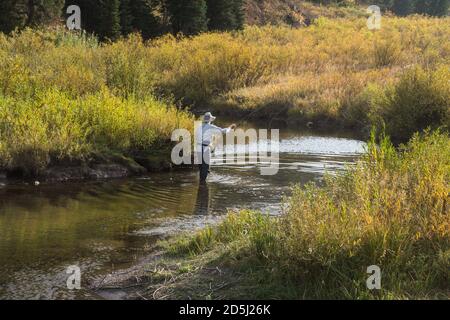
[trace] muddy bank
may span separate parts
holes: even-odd
[[[242,297],[249,292],[240,287],[239,282],[246,281],[244,275],[238,272],[219,259],[219,256],[211,256],[207,255],[200,257],[172,257],[163,251],[157,251],[148,257],[132,267],[104,275],[88,283],[89,290],[97,299],[114,300],[176,300],[180,299],[189,300],[203,300],[212,297],[216,299],[230,299],[234,297]]]
[[[164,253],[162,252],[156,252],[129,268],[106,274],[93,280],[89,281],[87,285],[90,291],[99,299],[114,300],[129,300],[142,299],[146,300],[147,298],[141,295],[140,291],[147,287],[152,281],[152,276],[156,274],[156,269],[152,270],[150,266],[153,265],[157,265]]]
[[[191,256],[172,256],[163,249],[152,254],[132,267],[104,275],[92,281],[88,285],[90,291],[97,299],[114,300],[195,300],[218,299],[224,300],[235,299],[247,299],[252,296],[253,288],[259,284],[254,278],[243,270],[235,267],[233,262],[226,258],[226,250],[222,245],[201,255]]]
[[[118,154],[99,155],[95,156],[92,160],[84,162],[74,162],[66,161],[50,163],[47,168],[35,172],[23,170],[22,168],[15,168],[7,170],[0,170],[0,180],[7,181],[18,181],[61,182],[106,179],[114,179],[132,177],[144,175],[149,173],[169,171],[177,169],[181,169],[192,168],[192,166],[176,166],[172,164],[170,157],[170,150],[165,150],[149,155],[142,154],[131,156],[126,156]]]

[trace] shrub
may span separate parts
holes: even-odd
[[[248,27],[239,32],[209,33],[190,38],[167,36],[146,43],[137,35],[111,43],[99,44],[95,38],[85,34],[67,32],[61,29],[26,30],[13,32],[11,36],[0,35],[0,94],[15,105],[23,104],[35,109],[45,92],[55,91],[62,97],[64,106],[81,103],[85,109],[91,103],[102,115],[96,115],[92,110],[87,120],[97,131],[87,133],[86,139],[76,130],[87,130],[83,121],[77,124],[83,127],[60,128],[68,132],[60,135],[58,144],[62,150],[64,139],[86,142],[82,144],[68,144],[70,150],[51,152],[50,158],[55,158],[54,154],[84,154],[89,152],[73,150],[85,149],[97,143],[127,150],[134,147],[147,148],[152,137],[165,137],[166,132],[149,133],[140,119],[141,134],[131,133],[130,124],[135,120],[126,115],[124,110],[136,112],[164,126],[137,105],[168,105],[156,101],[153,97],[176,100],[199,109],[210,107],[239,116],[257,110],[253,115],[269,118],[280,118],[289,122],[313,121],[354,127],[386,123],[387,130],[396,140],[407,139],[414,132],[429,127],[448,126],[448,60],[450,49],[448,42],[442,41],[449,32],[448,18],[437,19],[414,16],[409,18],[396,18],[386,17],[383,21],[383,32],[368,32],[364,18],[339,19],[321,18],[308,28],[294,29],[280,26]],[[43,135],[48,136],[47,119],[41,120],[39,110],[34,126],[40,127]],[[47,163],[49,158],[33,150],[37,163]],[[8,152],[4,141],[2,149],[6,157],[2,161],[15,163]],[[418,65],[418,71],[409,71],[402,77],[400,71],[411,65]],[[50,142],[48,147],[42,147],[46,156],[54,148]],[[374,90],[373,88],[389,87],[400,78],[400,82],[387,90]],[[30,141],[17,143],[35,149],[29,137]],[[71,112],[57,109],[56,114],[66,113],[72,117]],[[111,109],[104,105],[111,102]],[[156,110],[168,110],[165,106]],[[54,125],[64,125],[63,121]]]
[[[420,67],[415,67],[405,72],[400,81],[386,92],[386,98],[378,102],[379,113],[386,124],[387,131],[391,136],[397,140],[405,141],[417,131],[421,131],[429,127],[434,128],[443,127],[448,128],[450,124],[450,70],[445,66],[432,70],[425,70]]]
[[[207,102],[219,94],[238,88],[254,84],[267,72],[265,63],[255,47],[246,45],[242,42],[234,38],[228,33],[220,34],[203,34],[192,39],[173,40],[157,42],[157,47],[153,47],[151,54],[156,56],[156,61],[166,60],[160,66],[155,65],[156,72],[163,74],[162,81],[158,85],[168,94],[173,94],[177,99],[182,100],[187,104],[196,104],[201,105]]]
[[[147,96],[153,92],[155,83],[154,82],[155,77],[152,73],[151,66],[151,58],[140,36],[136,34],[131,34],[127,40],[121,40],[103,48],[103,53],[102,57],[105,63],[106,83],[109,88],[117,94],[125,97],[132,95],[139,97]]]

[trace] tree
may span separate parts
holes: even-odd
[[[146,39],[159,35],[161,31],[161,24],[152,12],[162,8],[153,8],[163,0],[70,0],[66,0],[66,6],[73,4],[80,6],[81,12],[82,28],[89,32],[96,34],[102,39],[109,39],[113,40],[117,38],[121,35],[125,36],[135,31],[141,32],[142,36]]]
[[[61,19],[61,13],[64,6],[64,0],[27,0],[27,17],[26,26],[34,26],[48,23],[57,20]]]
[[[225,0],[221,1],[213,0],[207,0],[207,10],[208,26],[209,30],[221,31],[228,30],[234,30],[236,23],[236,19],[234,9],[234,0]]]
[[[448,12],[450,4],[450,0],[416,0],[415,5],[416,12],[418,13],[436,16],[444,16],[448,14]]]
[[[35,26],[49,23],[60,19],[62,10],[64,5],[64,0],[2,0],[0,3],[0,30],[4,32],[9,32],[17,28],[21,29],[26,26]]]
[[[131,10],[130,0],[121,0],[120,3],[120,18],[121,34],[125,36],[129,34],[133,31],[133,27],[134,19]]]
[[[66,0],[65,6],[74,5],[79,5],[81,12],[81,23],[84,30],[97,35],[103,40],[107,39],[114,40],[118,38],[121,34],[120,0]]]
[[[81,25],[83,29],[89,32],[94,33],[100,35],[100,26],[102,17],[101,13],[102,9],[100,1],[96,0],[66,0],[65,8],[71,5],[76,5],[80,7],[81,15]]]
[[[209,30],[222,31],[241,29],[243,27],[244,19],[243,4],[243,0],[224,0],[220,1],[214,0],[207,0],[207,8],[208,26]]]
[[[416,0],[415,3],[415,12],[423,14],[428,14],[429,12],[430,1],[428,0]]]
[[[450,5],[450,0],[380,0],[380,5],[384,9],[392,10],[396,14],[401,16],[405,16],[409,14],[416,13],[429,15],[434,16],[443,16],[447,15]]]
[[[132,26],[134,30],[140,31],[143,37],[143,38],[147,39],[155,36],[159,34],[160,27],[158,22],[156,18],[153,13],[153,2],[148,0],[132,0],[130,4],[130,10],[133,17],[133,22]]]
[[[245,19],[245,11],[244,4],[245,0],[233,0],[233,7],[235,18],[235,29],[242,29],[244,25]]]
[[[436,3],[435,8],[434,15],[439,16],[445,16],[449,14],[450,2],[450,0],[437,0]]]
[[[390,10],[392,9],[394,0],[381,0],[377,2],[377,6],[378,4],[382,10]]]
[[[120,15],[120,0],[100,0],[101,15],[101,19],[99,27],[99,35],[104,39],[116,40],[121,34]]]
[[[186,35],[194,35],[207,30],[207,8],[205,0],[167,0],[167,7],[170,13],[171,19],[172,28],[174,33],[182,33]]]
[[[401,16],[405,16],[410,14],[414,12],[414,9],[415,5],[413,0],[394,0],[393,2],[392,9],[394,13]]]
[[[21,1],[9,0],[2,0],[0,3],[0,32],[8,33],[12,31],[16,28],[22,28],[25,26],[27,18],[26,11],[26,5],[25,1],[19,2]]]

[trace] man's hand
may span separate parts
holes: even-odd
[[[235,130],[237,126],[235,125],[237,124],[233,124],[229,127],[231,130]]]

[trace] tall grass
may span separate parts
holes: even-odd
[[[89,94],[79,98],[74,98],[69,94],[55,88],[33,94],[33,99],[0,96],[0,159],[2,168],[12,171],[18,170],[26,174],[37,174],[52,163],[81,161],[88,162],[94,155],[115,152],[127,155],[133,155],[139,152],[150,154],[169,141],[173,129],[180,127],[190,129],[192,125],[192,119],[187,113],[178,111],[175,107],[171,107],[150,97],[138,100],[132,97],[126,98],[115,96],[106,89],[94,94]]]
[[[415,16],[406,18],[385,17],[381,31],[368,31],[364,18],[332,19],[321,17],[308,28],[294,29],[280,26],[248,27],[237,33],[207,33],[191,38],[178,38],[167,36],[147,42],[137,35],[111,43],[99,43],[94,37],[81,33],[71,33],[62,29],[26,30],[7,36],[0,33],[0,98],[2,106],[2,164],[8,168],[20,166],[19,159],[28,158],[38,169],[55,158],[86,158],[92,149],[111,148],[126,150],[149,145],[155,135],[160,139],[166,138],[167,130],[157,131],[163,121],[168,121],[168,126],[189,125],[174,119],[189,118],[187,114],[177,112],[167,104],[156,100],[179,102],[183,105],[199,109],[213,109],[241,117],[279,118],[299,124],[312,121],[363,128],[383,124],[394,138],[405,140],[413,133],[426,127],[448,127],[450,43],[447,36],[450,32],[449,18],[429,18]],[[90,115],[82,117],[79,112],[65,107],[71,105]],[[131,132],[131,123],[135,123],[140,136]],[[47,103],[47,96],[59,96]],[[97,111],[86,111],[94,104]],[[31,157],[21,157],[22,151]],[[147,121],[150,129],[144,129]]]
[[[248,294],[262,298],[280,297],[293,298],[448,298],[450,293],[449,281],[450,245],[449,193],[450,165],[450,139],[447,134],[429,132],[422,136],[417,135],[398,152],[385,136],[377,144],[373,138],[365,156],[345,174],[327,177],[323,186],[312,184],[302,187],[295,187],[283,215],[276,219],[257,213],[246,211],[228,216],[221,225],[204,230],[192,237],[172,243],[170,252],[174,254],[199,254],[224,245],[229,249],[238,243],[239,252],[222,256],[244,261],[250,258],[249,274],[262,273],[263,282],[256,284]],[[377,264],[382,270],[382,290],[369,291],[366,286],[366,267]]]
[[[98,155],[115,152],[131,156],[139,152],[149,154],[159,150],[170,138],[173,129],[180,128],[192,129],[192,117],[186,112],[177,110],[171,103],[156,99],[153,93],[153,82],[145,55],[146,47],[140,38],[136,36],[111,45],[101,45],[93,38],[84,34],[77,35],[61,30],[27,30],[8,37],[0,34],[0,54],[1,58],[0,89],[0,164],[3,169],[35,175],[53,163],[66,162],[88,162]]]
[[[265,86],[277,87],[280,82],[283,87],[293,84],[289,96],[293,106],[313,105],[317,102],[331,105],[337,102],[341,108],[347,103],[349,98],[372,82],[381,85],[398,80],[404,69],[416,64],[427,70],[433,70],[439,65],[448,66],[450,54],[450,44],[446,36],[449,32],[449,18],[429,18],[413,16],[406,18],[385,17],[381,30],[374,32],[367,29],[365,18],[330,19],[321,17],[308,28],[293,29],[281,26],[247,27],[242,32],[224,33],[207,33],[191,38],[175,38],[169,35],[146,43],[136,34],[111,44],[98,44],[94,38],[82,34],[77,36],[62,29],[34,31],[28,29],[9,37],[0,35],[0,48],[2,75],[0,82],[3,94],[11,94],[24,88],[31,92],[37,88],[55,86],[76,95],[98,92],[102,85],[106,85],[116,94],[144,96],[151,92],[171,96],[200,108],[223,97],[222,102],[250,107],[270,104],[272,97],[266,95],[267,101],[254,102],[253,92],[266,91]],[[303,92],[314,87],[306,95],[308,103],[296,103],[297,91]],[[340,77],[345,80],[336,83],[333,91],[328,85]],[[254,89],[248,94],[242,89]]]

